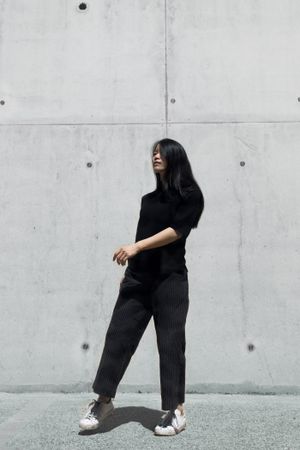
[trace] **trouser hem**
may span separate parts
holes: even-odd
[[[180,400],[173,402],[167,401],[169,402],[163,402],[161,405],[161,409],[165,411],[172,410],[172,409],[175,410],[177,408],[178,404],[183,404],[184,402],[184,400]]]
[[[115,398],[116,392],[111,391],[103,389],[98,389],[100,388],[93,387],[93,392],[99,395],[101,395],[112,398]]]

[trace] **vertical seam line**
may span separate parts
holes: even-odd
[[[167,17],[167,0],[165,0],[164,5],[164,17],[165,37],[165,49],[164,56],[165,62],[164,60],[165,70],[165,132],[166,138],[168,135],[168,55],[167,44],[168,38]]]

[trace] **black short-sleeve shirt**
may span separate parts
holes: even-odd
[[[141,204],[140,214],[136,232],[135,242],[145,239],[161,231],[166,228],[171,227],[180,233],[181,237],[175,241],[166,245],[157,248],[144,250],[128,260],[128,268],[133,272],[137,274],[168,274],[172,272],[188,270],[185,264],[185,247],[186,239],[190,233],[191,229],[197,225],[204,207],[204,201],[202,193],[198,188],[189,192],[184,199],[173,191],[167,191],[156,190],[147,194],[142,197]]]

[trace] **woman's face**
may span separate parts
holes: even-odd
[[[167,166],[167,163],[165,158],[161,156],[160,151],[159,145],[158,145],[153,152],[152,159],[153,168],[155,173],[159,173],[161,176],[165,174]]]

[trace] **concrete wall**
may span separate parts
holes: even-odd
[[[118,246],[134,242],[141,195],[156,187],[150,159],[150,145],[157,139],[168,136],[180,141],[186,149],[206,200],[206,206],[198,230],[193,230],[186,243],[190,286],[190,307],[187,322],[187,391],[210,392],[300,392],[299,224],[300,220],[299,197],[300,94],[298,46],[300,35],[300,3],[296,0],[260,0],[249,2],[237,0],[152,0],[133,0],[87,1],[87,10],[79,11],[77,1],[0,0],[0,123],[0,244],[1,345],[0,390],[16,391],[42,389],[71,391],[90,388],[99,362],[106,332],[124,269],[111,260]],[[120,390],[159,390],[159,368],[154,327],[152,319],[120,385]]]

